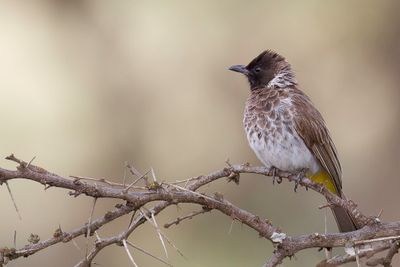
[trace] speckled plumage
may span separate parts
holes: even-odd
[[[308,168],[312,173],[316,173],[320,170],[320,166],[317,160],[307,147],[301,137],[297,132],[294,120],[296,116],[296,105],[291,99],[293,95],[300,93],[296,88],[285,88],[273,89],[259,88],[261,89],[252,90],[250,98],[247,100],[244,115],[244,125],[248,141],[251,147],[261,162],[268,167],[275,167],[279,169],[293,172]]]
[[[274,167],[286,171],[293,172],[307,170],[310,177],[319,173],[325,174],[332,187],[332,191],[342,197],[342,172],[336,149],[322,116],[309,99],[299,88],[290,64],[280,55],[272,51],[268,50],[263,52],[246,66],[240,65],[231,66],[230,70],[242,73],[247,77],[250,84],[250,96],[246,103],[244,114],[244,126],[250,146],[263,164],[268,167]],[[341,231],[348,231],[355,230],[356,226],[348,213],[342,208],[334,207],[333,210],[336,220]]]

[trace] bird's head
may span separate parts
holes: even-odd
[[[297,84],[295,79],[294,74],[289,63],[285,59],[285,58],[277,53],[270,50],[264,51],[250,62],[247,66],[243,65],[235,65],[230,67],[229,70],[241,73],[245,75],[248,79],[250,84],[251,89],[281,87],[285,87]]]

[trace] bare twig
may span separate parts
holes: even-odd
[[[106,198],[119,199],[125,201],[126,205],[120,205],[114,210],[108,212],[103,216],[97,219],[92,219],[94,206],[87,224],[69,232],[57,231],[52,238],[33,244],[27,245],[21,249],[9,250],[0,250],[0,265],[7,261],[14,260],[20,257],[25,257],[58,243],[71,241],[78,236],[85,235],[89,236],[102,226],[111,222],[117,218],[150,205],[154,202],[159,202],[137,217],[132,216],[127,230],[107,238],[99,238],[96,233],[96,244],[76,266],[89,266],[98,253],[103,249],[111,245],[119,245],[123,244],[126,249],[128,236],[144,223],[148,222],[157,229],[162,240],[167,240],[181,255],[181,253],[159,229],[155,216],[169,206],[181,203],[193,203],[210,210],[217,210],[230,217],[253,229],[262,237],[278,245],[272,257],[266,262],[264,266],[275,266],[282,262],[285,258],[290,257],[303,250],[313,248],[342,247],[349,243],[358,246],[371,243],[379,248],[372,251],[389,250],[388,246],[379,247],[380,241],[400,240],[400,221],[394,222],[381,222],[374,217],[364,216],[353,202],[339,197],[333,194],[323,185],[314,182],[304,177],[300,179],[299,184],[322,195],[327,199],[329,207],[334,206],[340,206],[350,213],[354,218],[358,225],[363,226],[360,230],[344,233],[330,233],[293,236],[288,235],[265,219],[259,217],[232,204],[220,194],[211,197],[196,191],[201,187],[222,178],[243,173],[251,173],[269,176],[273,174],[277,177],[291,181],[298,181],[298,174],[290,173],[277,170],[273,171],[264,167],[252,167],[247,164],[241,165],[230,165],[226,168],[212,173],[184,180],[186,184],[184,187],[174,184],[160,183],[153,186],[142,187],[140,191],[130,191],[134,184],[145,177],[132,166],[127,167],[131,173],[139,178],[127,187],[117,187],[102,180],[102,184],[84,182],[83,179],[67,179],[30,163],[17,159],[13,154],[6,158],[18,163],[17,171],[0,168],[0,184],[15,179],[27,179],[45,185],[71,190],[70,194],[75,197],[83,194],[93,198]],[[338,263],[356,261],[356,256],[347,255],[339,258],[335,257],[327,261]],[[356,254],[358,258],[368,257],[372,254],[361,250]],[[393,253],[390,249],[387,256],[390,261],[397,250],[393,247]],[[128,255],[132,256],[128,250]]]
[[[219,202],[219,201],[204,194],[201,194],[197,192],[191,190],[177,185],[173,185],[171,184],[169,185],[183,191],[190,192],[200,197],[202,197],[212,201]]]
[[[168,223],[164,224],[164,228],[168,228],[173,225],[177,225],[182,221],[186,219],[191,219],[196,216],[202,214],[212,211],[210,209],[204,208],[202,210],[190,213],[190,214],[180,217],[179,217],[173,221]]]
[[[176,184],[187,183],[191,181],[197,180],[199,177],[194,177],[190,178],[182,180],[176,180],[175,182],[169,183],[172,184]]]
[[[104,183],[111,186],[116,186],[123,187],[123,184],[113,182],[109,181],[104,178],[95,178],[83,176],[77,176],[71,175],[68,177],[74,178],[78,180],[86,180],[98,182]]]
[[[376,266],[381,265],[385,267],[390,267],[392,266],[392,262],[394,255],[398,253],[400,246],[400,242],[398,241],[394,241],[389,243],[383,243],[385,244],[389,247],[389,251],[388,249],[386,256],[369,260],[367,261],[366,265],[369,266]]]
[[[369,244],[370,243],[378,242],[392,240],[396,240],[400,239],[400,235],[395,235],[397,236],[390,236],[386,237],[378,238],[363,240],[359,240],[354,242],[355,245]]]
[[[342,256],[336,256],[330,259],[321,262],[316,266],[339,266],[347,263],[356,261],[356,257],[363,258],[370,258],[376,254],[386,250],[391,246],[387,242],[385,243],[379,243],[375,246],[368,250],[361,251],[356,254],[351,255],[347,254]],[[377,266],[375,265],[370,265],[373,266]],[[367,264],[369,266],[368,261]]]
[[[398,253],[400,248],[400,244],[399,241],[394,241],[392,245],[383,261],[383,266],[386,267],[391,267],[392,260],[394,256],[394,255]]]
[[[45,240],[35,244],[30,244],[25,246],[21,249],[16,249],[14,253],[7,255],[10,260],[19,258],[20,257],[26,257],[49,247],[58,243],[71,241],[71,239],[74,244],[74,238],[87,233],[87,224],[69,232],[62,232],[56,235],[55,232],[52,238]],[[124,205],[121,207],[109,212],[104,216],[93,221],[90,226],[91,232],[110,222],[132,211],[132,207]],[[84,253],[75,243],[74,245],[81,251]]]

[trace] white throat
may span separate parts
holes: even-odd
[[[289,66],[287,66],[277,73],[273,79],[269,81],[269,82],[267,85],[268,88],[278,87],[279,88],[284,88],[289,86],[296,85],[297,83],[293,72]]]

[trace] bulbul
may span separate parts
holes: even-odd
[[[342,171],[337,151],[321,114],[315,107],[307,95],[300,90],[291,66],[284,57],[275,52],[268,50],[261,53],[247,65],[232,65],[229,70],[245,74],[250,84],[250,96],[246,102],[244,114],[244,126],[249,144],[259,159],[266,167],[295,173],[301,171],[305,171],[306,176],[316,182],[324,184],[332,192],[340,197],[344,198],[342,191]],[[357,230],[355,222],[345,209],[338,207],[331,207],[340,232],[347,232]]]

